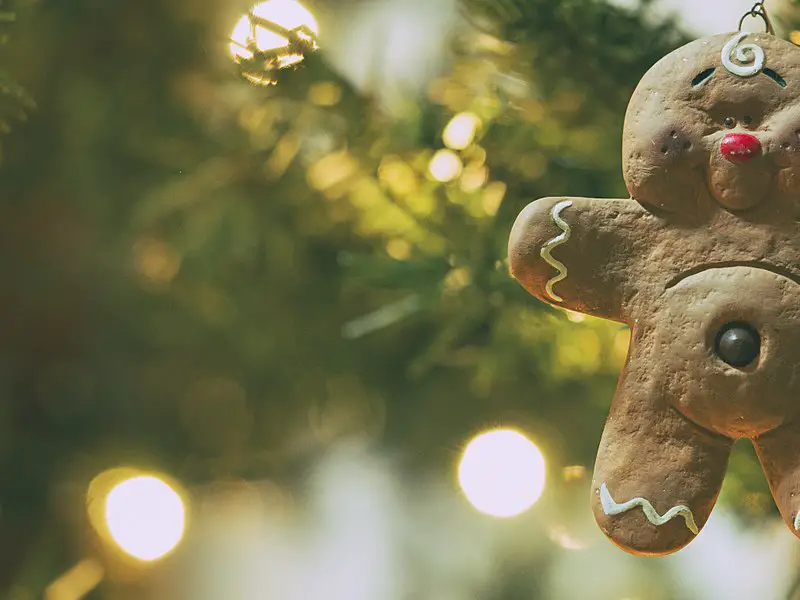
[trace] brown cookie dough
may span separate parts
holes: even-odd
[[[800,527],[800,298],[800,47],[767,34],[730,33],[697,40],[666,56],[644,76],[629,105],[624,129],[623,168],[631,199],[544,198],[523,209],[512,230],[508,249],[512,273],[531,294],[553,305],[631,325],[632,342],[599,449],[593,483],[593,509],[600,527],[619,547],[637,554],[669,554],[688,544],[706,523],[720,490],[733,440],[747,437],[754,442],[782,516],[796,536]]]

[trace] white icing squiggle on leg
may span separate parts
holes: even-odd
[[[800,531],[800,512],[799,510],[795,517],[794,522],[794,527],[796,531]]]
[[[659,515],[655,509],[649,501],[643,498],[638,497],[621,504],[616,503],[611,496],[604,482],[600,487],[600,500],[605,514],[610,516],[617,515],[637,507],[641,507],[647,519],[653,524],[657,526],[663,525],[678,516],[683,516],[687,527],[693,534],[697,535],[699,531],[692,513],[688,507],[683,505],[676,506],[668,510],[663,516]]]
[[[545,243],[541,250],[541,256],[547,263],[559,271],[559,274],[550,279],[545,286],[545,291],[551,298],[557,302],[562,302],[564,299],[554,292],[553,286],[568,277],[568,269],[563,263],[552,257],[551,251],[558,246],[568,242],[571,236],[571,229],[568,223],[561,217],[560,213],[566,208],[572,206],[572,201],[564,201],[555,205],[551,211],[551,217],[563,233]]]

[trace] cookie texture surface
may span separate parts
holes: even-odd
[[[509,240],[510,271],[530,294],[552,305],[628,324],[632,328],[631,346],[599,447],[592,487],[592,507],[599,526],[613,542],[631,553],[657,555],[675,552],[693,540],[705,524],[718,497],[733,441],[746,437],[753,441],[780,512],[791,531],[800,537],[800,47],[770,35],[735,32],[696,40],[665,57],[644,76],[629,103],[623,135],[623,174],[630,199],[544,198],[529,204],[518,217]]]

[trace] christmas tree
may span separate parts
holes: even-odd
[[[540,196],[623,197],[620,131],[627,101],[641,75],[660,58],[689,39],[673,20],[664,19],[651,1],[627,8],[597,0],[466,0],[452,7],[437,39],[413,40],[417,16],[393,39],[393,9],[362,1],[305,3],[319,28],[282,24],[286,44],[275,54],[247,46],[247,37],[264,24],[244,6],[212,0],[41,3],[19,1],[1,8],[0,128],[4,152],[0,175],[0,259],[5,283],[0,299],[0,587],[5,598],[33,598],[85,556],[99,556],[108,577],[87,598],[158,597],[150,584],[163,573],[116,566],[93,529],[85,506],[92,479],[110,468],[129,467],[169,474],[198,499],[209,486],[267,480],[284,489],[301,490],[314,464],[352,439],[385,457],[410,481],[432,479],[453,488],[456,465],[466,441],[484,430],[502,425],[525,431],[545,455],[552,494],[588,494],[588,476],[629,339],[625,327],[552,309],[530,298],[509,275],[505,253],[510,227],[523,205]],[[749,448],[736,449],[722,502],[749,524],[776,518],[763,476]],[[511,563],[491,594],[505,598],[548,598],[545,586],[534,587]],[[423,44],[406,71],[426,71],[420,82],[404,87],[386,68],[393,45]],[[524,554],[542,574],[551,563],[546,546]],[[793,6],[781,7],[782,35],[792,36]],[[568,543],[551,529],[540,534],[558,549]],[[228,39],[244,14],[244,43]],[[346,65],[357,61],[374,65],[359,75]],[[668,588],[653,599],[682,597]]]

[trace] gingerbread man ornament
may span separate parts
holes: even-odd
[[[657,555],[675,552],[693,540],[707,521],[721,487],[733,441],[744,437],[753,441],[778,507],[792,533],[800,531],[800,48],[769,34],[736,32],[697,40],[666,56],[645,75],[630,101],[624,128],[623,164],[630,199],[544,198],[531,203],[520,214],[512,230],[509,247],[511,272],[530,294],[553,305],[631,325],[631,346],[599,447],[592,486],[592,508],[599,526],[621,549],[638,554]]]

